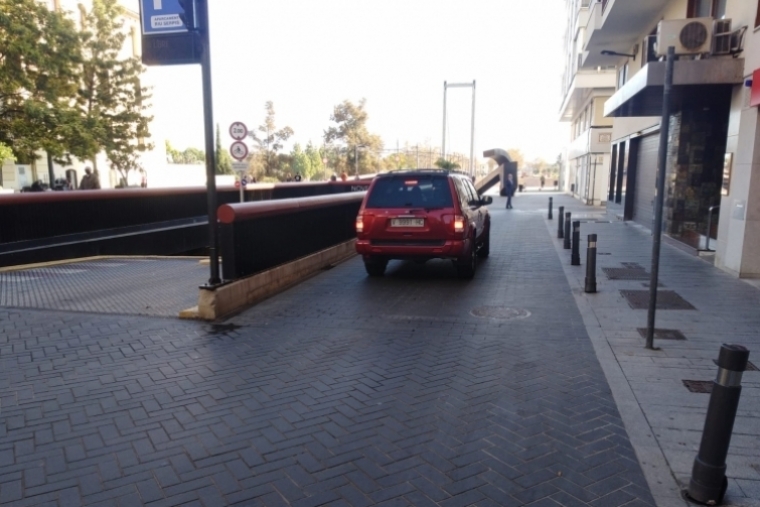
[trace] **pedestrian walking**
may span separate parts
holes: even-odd
[[[101,188],[99,180],[96,174],[92,174],[92,169],[89,167],[85,167],[85,174],[82,179],[80,185],[80,190],[86,190],[99,189]]]
[[[544,187],[545,183],[545,179],[544,175],[541,175],[540,178],[540,191],[542,191]]]
[[[515,191],[515,185],[513,180],[513,176],[510,172],[507,176],[507,180],[504,185],[505,194],[507,198],[506,209],[512,209],[513,207],[511,201]]]

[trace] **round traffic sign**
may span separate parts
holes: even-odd
[[[233,122],[229,128],[229,133],[231,137],[235,140],[239,141],[244,139],[248,135],[248,131],[246,125],[241,122]]]
[[[240,186],[240,181],[238,180],[236,180],[234,184],[235,188],[239,188]]]
[[[241,161],[247,157],[248,153],[248,148],[246,144],[240,141],[237,141],[232,143],[230,147],[230,153],[233,158],[239,161]]]

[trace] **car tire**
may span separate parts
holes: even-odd
[[[478,257],[483,258],[487,258],[490,253],[490,229],[486,234],[477,253]]]
[[[468,254],[468,255],[457,261],[455,265],[459,277],[465,279],[472,279],[475,274],[477,263],[476,247],[473,237]]]
[[[369,276],[376,277],[381,277],[384,275],[387,265],[387,261],[377,260],[365,260],[365,269]]]

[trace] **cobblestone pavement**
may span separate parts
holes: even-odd
[[[384,279],[369,279],[357,257],[217,325],[168,319],[0,308],[0,505],[150,505],[431,506],[655,505],[599,363],[541,212],[534,210],[504,210],[494,204],[491,257],[480,264],[474,281],[458,280],[450,262],[391,263]]]
[[[86,312],[158,316],[177,316],[180,310],[197,305],[197,287],[207,279],[208,267],[200,265],[198,260],[163,258],[108,258],[102,259],[68,263],[15,271],[0,272],[0,307],[29,308]]]

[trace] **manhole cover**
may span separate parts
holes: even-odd
[[[476,308],[471,311],[472,316],[504,320],[521,319],[529,317],[531,314],[528,310],[501,306],[485,306]]]
[[[663,310],[696,310],[693,306],[674,291],[662,290],[658,290],[657,295],[656,308]],[[649,290],[621,290],[620,293],[628,302],[631,308],[636,309],[648,309],[649,305]]]
[[[686,340],[686,337],[679,330],[671,329],[661,329],[655,328],[654,333],[654,339],[659,340]],[[645,339],[647,335],[647,328],[637,328],[640,335]]]
[[[711,393],[712,391],[713,381],[687,380],[682,380],[683,383],[690,392],[697,393]]]
[[[602,268],[602,270],[610,280],[650,280],[650,274],[642,268]]]

